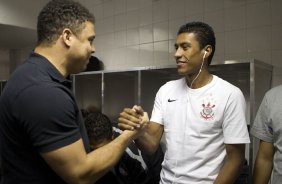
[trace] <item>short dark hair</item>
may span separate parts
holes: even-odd
[[[107,140],[111,140],[113,136],[113,127],[111,122],[109,118],[104,114],[100,112],[88,112],[89,113],[83,115],[87,115],[85,117],[85,124],[89,140],[95,142],[95,144]]]
[[[208,66],[211,63],[215,50],[216,41],[214,32],[212,28],[212,27],[205,23],[201,22],[190,22],[181,26],[178,32],[178,35],[182,33],[194,33],[198,42],[199,42],[200,48],[201,49],[202,49],[207,45],[211,45],[212,47],[212,53],[209,55],[208,60]]]
[[[38,45],[43,43],[49,45],[53,43],[57,40],[59,36],[63,29],[68,28],[72,30],[75,35],[79,34],[85,26],[84,22],[89,21],[95,24],[95,19],[94,15],[89,12],[90,11],[77,2],[70,0],[52,0],[47,3],[41,11],[38,16],[37,23],[37,34],[38,38],[37,43]]]

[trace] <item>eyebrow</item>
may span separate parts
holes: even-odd
[[[176,47],[180,46],[183,47],[191,46],[191,43],[187,42],[182,42],[178,44],[176,43],[173,45]]]

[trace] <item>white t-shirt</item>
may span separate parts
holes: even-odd
[[[164,125],[165,147],[165,157],[162,165],[161,178],[161,183],[199,184],[212,184],[218,174],[226,155],[225,144],[242,144],[250,142],[245,116],[245,99],[240,89],[218,77],[214,75],[212,81],[205,86],[198,89],[192,89],[187,86],[184,78],[177,80],[168,82],[160,88],[156,96],[151,119],[151,121]]]

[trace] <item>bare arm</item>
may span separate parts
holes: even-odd
[[[226,147],[227,157],[222,168],[221,169],[214,183],[215,184],[230,184],[234,183],[240,172],[242,168],[244,161],[245,149],[245,145],[243,144],[226,144],[225,147]]]
[[[150,154],[154,153],[157,149],[159,145],[161,137],[163,133],[163,125],[153,122],[149,122],[149,119],[147,113],[143,112],[142,108],[140,107],[134,109],[126,108],[124,110],[120,115],[119,122],[118,124],[121,129],[126,130],[133,130],[133,129],[137,131],[142,132],[141,136],[137,139],[135,141],[138,148],[147,153]]]
[[[44,159],[57,174],[64,179],[67,183],[74,184],[92,184],[102,176],[115,165],[120,158],[122,154],[126,148],[136,135],[136,131],[124,131],[122,134],[110,143],[88,154],[85,151],[83,143],[81,139],[71,144],[53,151],[42,153],[41,154]]]
[[[260,144],[259,149],[257,154],[255,163],[254,168],[253,179],[253,183],[258,184],[268,184],[272,171],[273,165],[274,147],[272,143],[269,143],[264,141],[260,141]]]
[[[159,124],[154,122],[150,122],[147,130],[144,134],[137,139],[135,141],[137,145],[140,150],[144,151],[149,154],[153,154],[157,149],[159,146],[161,137],[163,133],[163,126]]]

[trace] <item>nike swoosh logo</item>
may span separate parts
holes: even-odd
[[[168,102],[173,102],[177,100],[175,99],[171,100],[173,99],[168,99]]]

